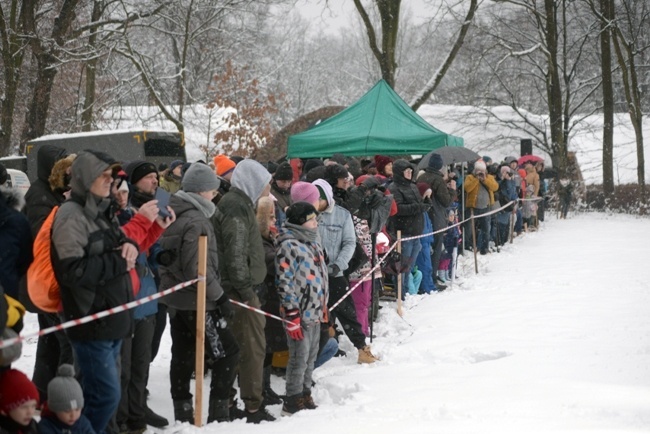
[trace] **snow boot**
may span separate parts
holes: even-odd
[[[146,405],[145,410],[145,418],[146,424],[158,428],[163,428],[169,425],[168,420],[164,417],[156,413]]]
[[[210,400],[209,407],[207,423],[210,423],[215,421],[220,422],[229,422],[230,418],[228,404],[229,406],[229,399],[221,400],[214,400]]]
[[[305,409],[312,410],[317,408],[318,406],[315,404],[310,390],[306,391],[303,391],[303,405]]]
[[[264,405],[273,405],[282,404],[283,401],[278,394],[274,392],[271,386],[271,365],[263,367],[263,389]]]
[[[274,416],[269,413],[264,407],[260,407],[257,411],[253,412],[246,410],[244,412],[247,423],[259,424],[260,422],[265,421],[271,422],[276,420]]]
[[[192,423],[194,422],[194,411],[193,407],[192,400],[179,400],[173,402],[174,412],[174,417],[176,421]]]
[[[369,344],[364,347],[365,348],[359,349],[358,360],[358,364],[368,364],[373,363],[379,360],[379,359],[375,357],[372,353]]]
[[[304,398],[303,394],[295,394],[297,395],[288,396],[285,401],[282,409],[281,416],[291,416],[297,412],[305,409],[304,402]]]

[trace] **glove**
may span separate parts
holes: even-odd
[[[383,196],[382,194],[376,191],[366,197],[364,201],[368,208],[371,209],[375,209],[379,207],[381,205]]]
[[[424,202],[420,204],[421,210],[422,212],[426,212],[430,209],[432,205],[431,203]]]
[[[304,338],[301,325],[301,321],[298,310],[294,310],[286,313],[285,319],[290,322],[286,326],[287,333],[292,340],[301,340]]]
[[[234,317],[234,312],[228,297],[227,297],[225,293],[216,301],[217,306],[217,310],[220,316],[228,321]]]
[[[376,177],[372,176],[369,176],[361,182],[360,186],[364,186],[367,190],[371,190],[376,188],[380,186],[380,182],[379,181]]]
[[[340,267],[338,265],[334,264],[333,264],[329,266],[328,267],[328,274],[334,276],[338,275],[340,271]]]

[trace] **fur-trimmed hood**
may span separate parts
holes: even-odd
[[[4,187],[0,187],[0,195],[2,196],[2,200],[6,206],[15,210],[21,212],[25,205],[25,200],[23,196],[20,192],[13,188]]]

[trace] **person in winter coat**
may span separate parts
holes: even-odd
[[[451,208],[446,211],[448,216],[447,221],[448,228],[444,233],[440,234],[443,238],[443,242],[444,250],[439,267],[438,273],[443,281],[451,280],[451,276],[453,275],[455,267],[454,260],[454,249],[458,247],[460,236],[460,229],[455,225],[457,221],[455,209]]]
[[[184,163],[182,160],[173,160],[168,169],[164,170],[161,174],[160,181],[160,187],[172,194],[176,193],[181,187],[181,177],[182,167]]]
[[[213,160],[215,167],[215,171],[220,181],[220,185],[217,197],[213,201],[216,205],[220,201],[229,190],[231,186],[230,182],[233,175],[233,172],[237,163],[225,155],[221,154],[214,157]]]
[[[57,377],[50,381],[48,388],[48,399],[41,411],[41,418],[39,424],[39,428],[40,434],[95,434],[90,422],[82,412],[84,405],[83,391],[74,376],[75,373],[73,365],[64,364],[59,367]]]
[[[116,421],[121,432],[137,433],[145,430],[147,425],[162,427],[168,425],[167,419],[154,413],[147,405],[146,394],[149,366],[152,359],[152,343],[154,339],[158,309],[158,300],[153,300],[133,309],[134,323],[134,331],[132,335],[124,339],[121,352],[121,380],[122,394],[116,417]],[[143,299],[157,293],[158,289],[150,262],[156,259],[149,257],[150,250],[163,232],[175,219],[174,210],[168,207],[169,217],[164,219],[160,217],[156,200],[151,200],[137,207],[128,205],[121,211],[119,220],[126,235],[138,243],[140,253],[136,261],[137,265],[131,274],[134,286],[138,289],[135,299]],[[129,189],[127,181],[123,180],[118,189]],[[147,182],[143,177],[139,183]]]
[[[133,300],[133,289],[129,275],[130,270],[134,268],[138,254],[138,247],[136,242],[127,238],[119,227],[110,196],[113,177],[119,168],[115,160],[105,153],[87,150],[80,153],[72,164],[71,198],[60,207],[55,217],[52,228],[52,266],[60,288],[64,320],[73,320],[119,306]],[[100,434],[104,432],[119,403],[121,393],[117,360],[119,356],[122,342],[133,330],[132,312],[126,311],[68,329],[67,334],[74,349],[75,361],[80,370],[85,393],[86,412],[96,432]]]
[[[426,183],[432,192],[431,197],[431,207],[428,213],[431,220],[433,231],[437,231],[447,226],[446,212],[447,208],[451,206],[455,193],[456,185],[455,181],[448,178],[448,171],[440,155],[434,153],[429,160],[427,168],[418,175],[417,182],[421,182]],[[438,270],[441,256],[444,249],[442,241],[442,237],[434,237],[434,241],[432,247],[433,251],[431,260],[433,270]],[[444,289],[444,283],[435,276],[436,284],[442,289]]]
[[[0,282],[5,294],[17,300],[19,299],[19,282],[26,272],[33,259],[32,245],[33,241],[29,222],[25,216],[19,211],[24,201],[18,192],[10,188],[2,187],[0,191],[0,247]]]
[[[439,289],[436,285],[434,278],[432,263],[432,247],[434,240],[438,235],[429,235],[419,238],[421,249],[416,259],[415,263],[418,269],[422,274],[422,279],[420,283],[420,293],[430,294]],[[431,196],[432,192],[427,183],[423,182],[418,182],[417,187],[421,194],[424,202],[431,201]],[[423,212],[424,221],[423,234],[430,234],[434,231],[428,212]],[[441,287],[440,290],[445,289]]]
[[[313,182],[318,189],[320,195],[319,204],[317,209],[320,213],[318,230],[321,240],[321,244],[328,259],[329,307],[342,298],[347,291],[349,284],[344,273],[354,253],[356,242],[353,220],[349,212],[336,204],[331,186],[325,179],[319,179]],[[366,343],[364,334],[358,321],[354,301],[348,296],[330,315],[332,325],[338,317],[345,333],[359,352],[358,363],[373,363],[378,360],[372,353],[370,347]]]
[[[39,394],[37,388],[27,377],[24,373],[15,369],[8,369],[0,372],[0,434],[39,434],[38,425],[34,418],[39,399]]]
[[[160,264],[161,284],[165,289],[193,279],[198,275],[198,249],[200,236],[206,235],[208,248],[206,284],[206,337],[206,353],[212,369],[208,408],[208,422],[219,421],[229,421],[229,396],[239,359],[239,349],[231,328],[232,314],[231,306],[220,282],[217,243],[211,220],[216,208],[212,201],[219,189],[219,180],[214,172],[208,166],[201,163],[193,163],[184,175],[181,189],[171,197],[169,204],[176,214],[176,220],[166,230],[160,240],[161,247],[167,256]],[[175,419],[184,422],[194,422],[194,413],[190,384],[194,367],[196,335],[196,313],[197,307],[196,284],[163,297],[159,302],[167,306],[170,319],[170,333],[172,340],[170,370],[170,380]]]
[[[270,197],[262,197],[258,201],[256,216],[264,247],[267,272],[264,282],[255,287],[264,311],[276,316],[280,316],[280,303],[277,288],[275,263],[276,251],[275,242],[277,234],[275,211],[275,205]],[[264,387],[263,392],[265,405],[272,405],[281,404],[282,400],[271,387],[271,376],[273,352],[288,351],[286,334],[281,323],[276,320],[266,321],[265,329],[266,345],[266,353],[263,370]]]
[[[318,241],[318,214],[313,205],[305,202],[296,202],[287,209],[287,221],[277,240],[276,271],[278,278],[278,290],[283,316],[290,324],[285,324],[289,351],[289,358],[286,375],[286,398],[282,411],[282,415],[290,415],[304,409],[315,409],[316,406],[311,395],[312,374],[319,347],[321,324],[325,318],[328,295],[328,271],[323,250]]]
[[[485,214],[489,211],[490,206],[494,204],[494,194],[498,188],[497,182],[492,175],[488,174],[486,165],[481,159],[474,164],[473,172],[466,177],[463,187],[466,194],[466,207],[473,210],[474,216]],[[477,247],[482,255],[487,254],[489,245],[490,223],[491,217],[489,215],[473,219],[478,223],[473,223],[472,219],[469,224],[475,224],[478,228],[478,240]]]
[[[399,159],[393,163],[393,181],[387,188],[392,193],[397,207],[397,213],[388,219],[388,230],[393,239],[397,239],[397,231],[401,231],[401,238],[421,235],[423,234],[424,222],[423,212],[428,212],[431,207],[431,203],[424,203],[413,179],[414,168],[407,160]],[[422,246],[418,238],[401,242],[402,266],[410,271]],[[407,287],[408,272],[403,274],[403,288]]]
[[[237,164],[233,172],[230,190],[219,202],[213,222],[218,241],[220,272],[224,289],[228,297],[256,308],[261,308],[261,303],[253,287],[263,282],[266,275],[266,268],[263,245],[255,214],[255,205],[260,197],[267,197],[270,192],[271,175],[261,164],[253,160],[246,159]],[[245,415],[247,422],[256,423],[276,420],[262,407],[263,391],[263,368],[266,351],[265,328],[265,317],[255,312],[234,305],[233,331],[241,350],[241,360],[239,366],[239,377],[240,393],[245,405]]]
[[[499,182],[499,188],[497,192],[498,204],[499,207],[503,206],[512,201],[516,201],[517,196],[515,182],[513,179],[513,170],[508,166],[502,166],[500,170],[501,178]],[[504,245],[507,241],[509,237],[510,227],[510,219],[515,218],[515,203],[504,209],[497,214],[498,235],[497,240],[500,245]]]
[[[71,167],[76,155],[68,155],[64,149],[53,145],[42,145],[37,152],[37,178],[31,185],[25,196],[25,212],[29,221],[33,239],[38,233],[40,228],[55,206],[60,206],[69,194],[71,175]],[[57,367],[64,363],[73,363],[73,352],[68,338],[64,331],[60,331],[38,337],[33,376],[33,380],[36,385],[43,400],[47,400],[47,386],[50,380],[56,376]],[[38,314],[39,330],[59,325],[61,321],[57,314],[42,312],[32,304],[27,291],[26,281],[20,288],[20,300],[28,310]]]
[[[534,190],[532,191],[533,197],[538,197],[540,190],[540,179],[539,175],[534,166],[530,160],[525,163],[524,168],[526,174],[525,178],[527,186],[532,185]]]

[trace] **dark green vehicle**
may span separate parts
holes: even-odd
[[[28,142],[26,147],[27,165],[27,174],[30,180],[35,180],[37,175],[36,164],[36,159],[39,147],[46,144],[55,145],[65,149],[70,153],[76,153],[85,149],[93,149],[107,153],[117,160],[123,162],[140,159],[152,162],[157,166],[161,163],[169,164],[173,160],[181,159],[186,161],[185,145],[183,134],[177,131],[140,130],[134,130],[99,131],[67,134],[58,134],[43,136]]]

